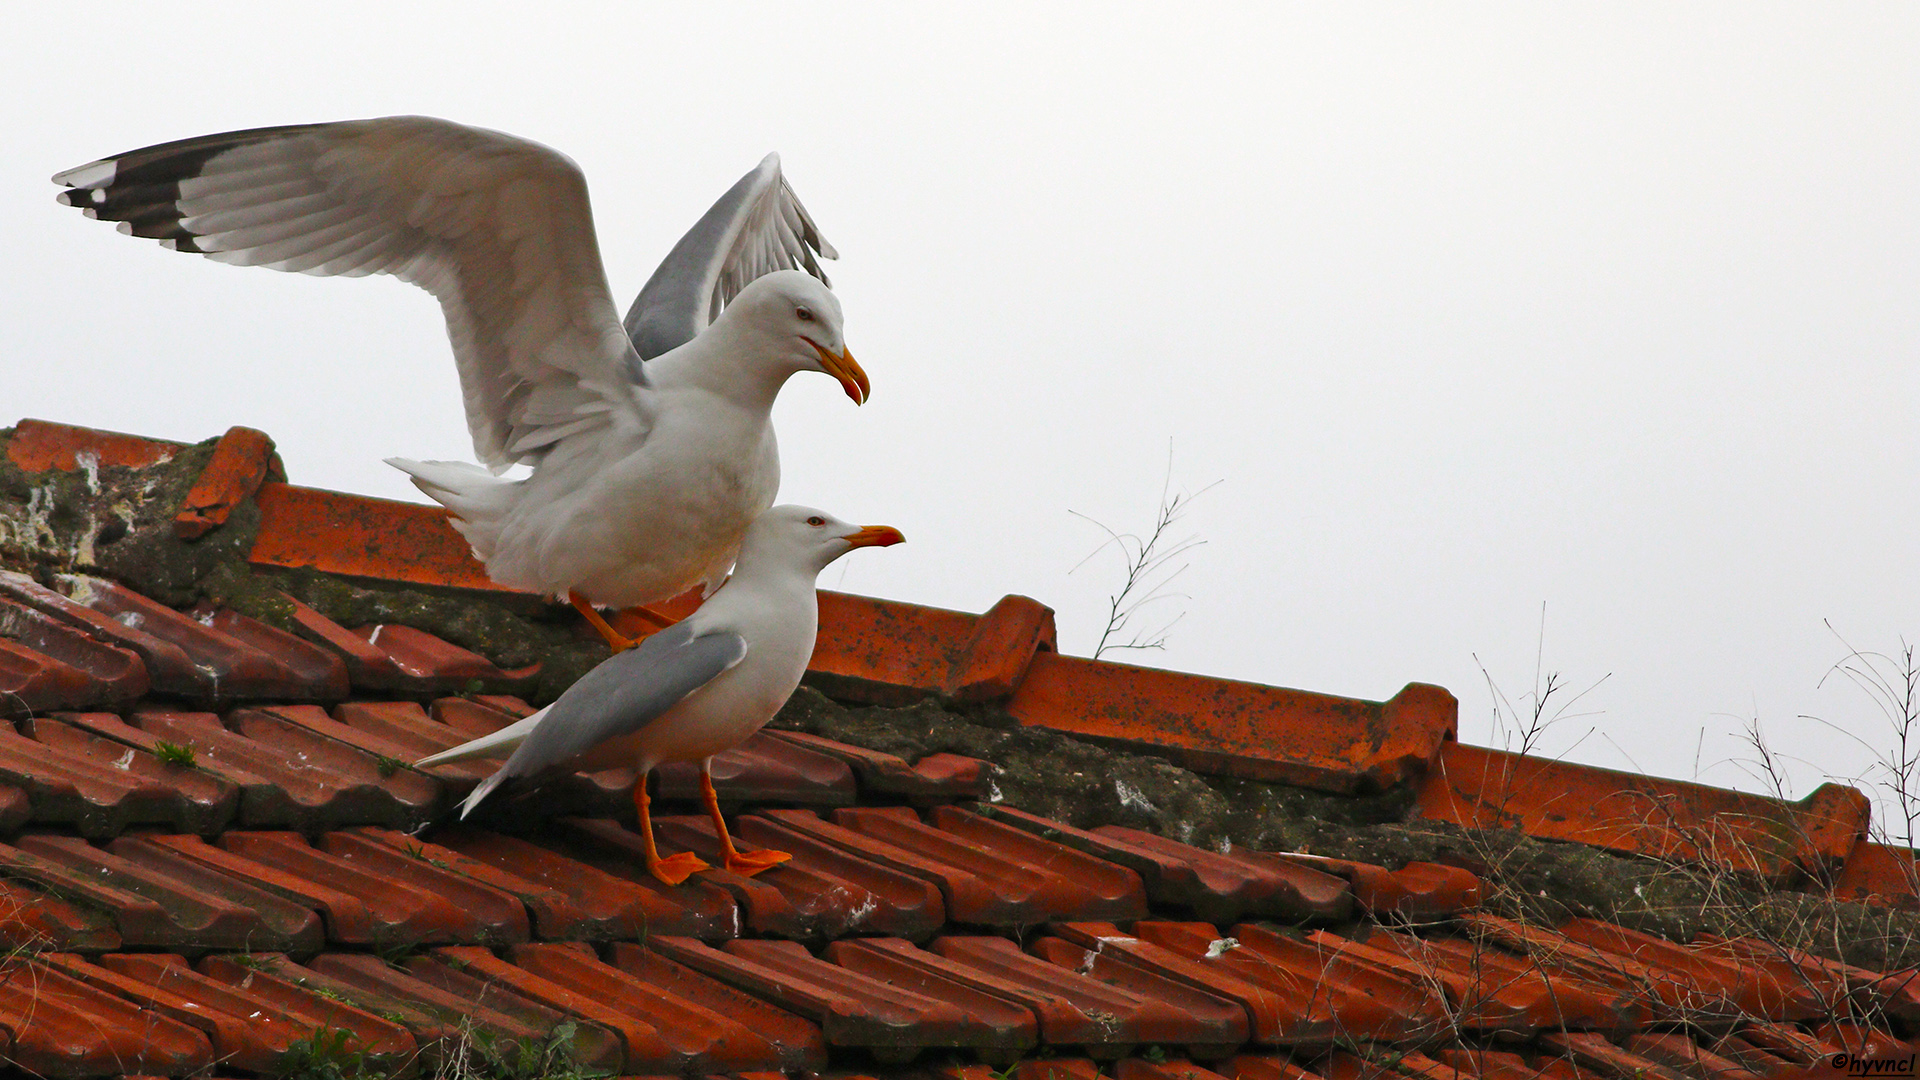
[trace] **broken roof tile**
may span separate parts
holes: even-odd
[[[1419,789],[1416,805],[1421,816],[1475,828],[1517,826],[1533,837],[1575,841],[1612,850],[1672,860],[1708,863],[1782,884],[1806,874],[1824,878],[1847,859],[1866,832],[1870,808],[1865,795],[1850,787],[1827,783],[1796,803],[1758,795],[1450,742]]]
[[[279,469],[273,442],[264,432],[235,425],[219,438],[205,466],[185,497],[174,519],[174,533],[179,539],[192,540],[223,524],[235,508],[251,497],[263,481],[277,471],[284,480],[284,471]]]
[[[1040,652],[1007,708],[1021,722],[1124,745],[1147,746],[1196,771],[1289,783],[1342,793],[1384,789],[1424,770],[1457,731],[1457,703],[1444,688],[1412,683],[1387,702],[1373,702]]]

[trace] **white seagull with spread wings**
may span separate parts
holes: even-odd
[[[802,370],[828,373],[860,404],[870,385],[844,343],[841,311],[814,256],[836,257],[782,177],[776,154],[737,182],[679,242],[642,290],[623,326],[608,292],[581,171],[567,156],[525,139],[422,116],[232,131],[131,151],[59,173],[60,200],[127,233],[224,262],[323,275],[389,274],[423,287],[441,301],[459,372],[476,456],[485,465],[388,459],[449,511],[494,581],[570,599],[617,649],[630,647],[591,607],[644,605],[723,580],[749,524],[771,504],[779,486],[778,452],[768,412],[785,379]],[[498,474],[517,462],[533,466],[525,480]]]
[[[855,548],[899,544],[903,535],[889,526],[857,527],[805,506],[777,506],[762,514],[747,531],[733,575],[692,615],[593,668],[547,707],[497,732],[418,761],[420,767],[479,757],[507,757],[505,764],[470,794],[461,807],[463,818],[503,782],[560,767],[598,769],[632,765],[638,773],[633,794],[648,868],[661,881],[677,885],[708,864],[689,852],[660,858],[653,842],[646,785],[649,771],[663,762],[699,760],[703,798],[721,841],[726,869],[750,876],[791,857],[776,851],[737,852],[730,839],[710,777],[710,757],[741,742],[771,719],[797,687],[812,654],[817,628],[816,577],[828,564]]]

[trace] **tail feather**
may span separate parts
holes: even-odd
[[[386,459],[386,463],[408,474],[418,489],[453,512],[453,525],[466,538],[482,561],[489,559],[494,551],[505,515],[513,506],[518,482],[499,478],[480,466],[465,462],[419,461],[395,457]]]
[[[501,758],[509,756],[530,733],[547,712],[544,708],[497,731],[421,759],[414,763],[417,769],[482,757]]]

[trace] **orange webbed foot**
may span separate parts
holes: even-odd
[[[709,864],[690,852],[683,852],[648,863],[648,870],[661,882],[668,885],[681,885],[694,873],[712,868]]]
[[[789,860],[793,857],[790,853],[764,849],[742,853],[736,852],[725,859],[725,869],[744,876],[753,876]]]

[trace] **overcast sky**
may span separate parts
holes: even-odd
[[[1055,607],[1065,652],[1091,653],[1123,566],[1109,550],[1070,573],[1105,537],[1077,512],[1125,533],[1151,524],[1171,454],[1174,491],[1205,489],[1176,534],[1202,540],[1159,615],[1179,616],[1162,651],[1108,657],[1378,700],[1417,680],[1453,690],[1468,741],[1494,742],[1484,667],[1513,699],[1531,690],[1545,604],[1544,663],[1587,694],[1545,746],[1580,761],[1753,788],[1737,733],[1756,716],[1804,795],[1825,776],[1859,776],[1872,754],[1812,715],[1887,751],[1891,737],[1865,695],[1827,672],[1852,646],[1891,651],[1920,627],[1920,9],[1910,5],[1271,6],[354,4],[153,8],[101,3],[6,8],[0,203],[11,255],[0,268],[4,413],[197,441],[243,423],[273,435],[295,483],[417,500],[381,457],[472,458],[443,323],[429,296],[389,279],[332,280],[221,266],[120,236],[54,203],[50,173],[112,152],[217,130],[404,113],[436,115],[534,138],[572,155],[588,175],[610,282],[623,307],[685,227],[769,149],[842,257],[830,270],[875,398],[856,410],[829,378],[796,376],[777,406],[788,500],[904,529],[909,544],[836,563],[825,585],[975,612],[1016,591]]]

